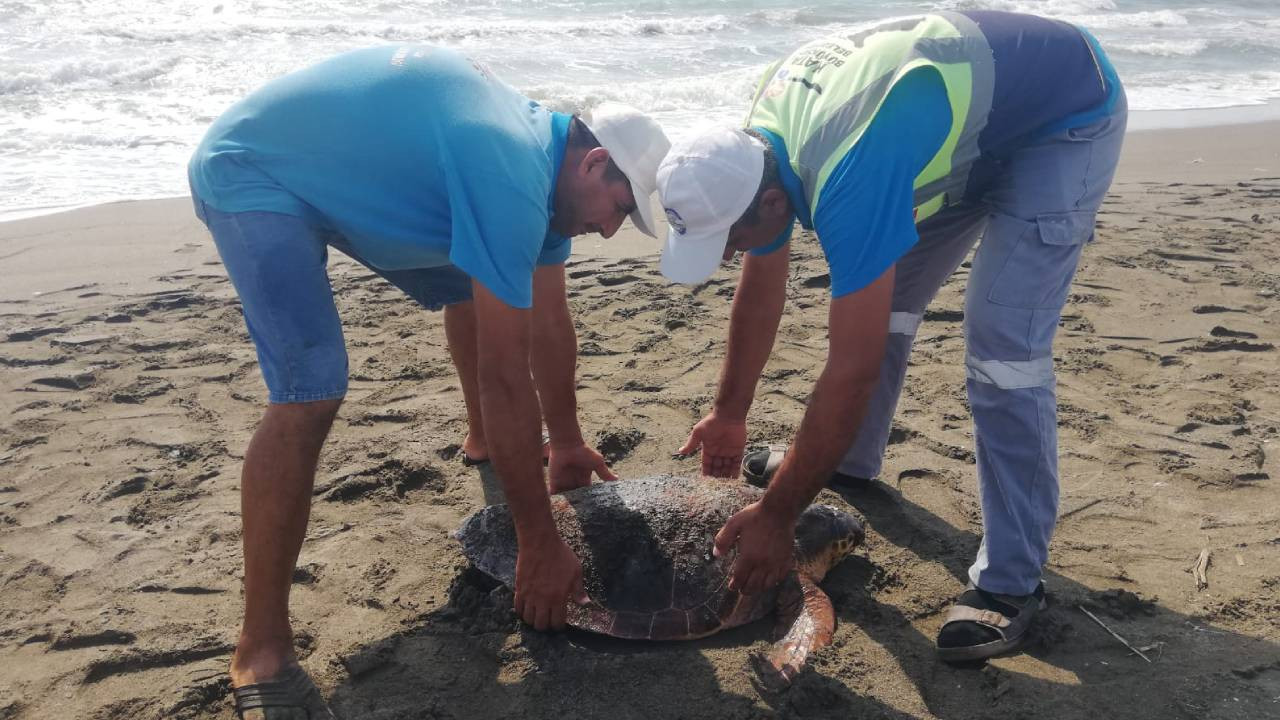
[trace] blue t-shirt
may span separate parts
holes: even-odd
[[[532,275],[538,264],[559,264],[569,256],[570,240],[549,230],[557,173],[564,153],[570,117],[547,111],[489,74],[486,69],[454,51],[426,46],[389,46],[346,53],[270,82],[228,110],[214,122],[188,165],[192,190],[208,204],[224,212],[269,211],[300,216],[341,233],[361,257],[379,269],[397,270],[455,265],[511,306],[525,308],[532,305]]]

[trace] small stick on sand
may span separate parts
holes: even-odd
[[[1144,653],[1132,645],[1124,638],[1112,630],[1092,613],[1081,605],[1076,605],[1079,609],[1131,651],[1136,654],[1148,663],[1152,662]]]
[[[1210,561],[1210,550],[1206,548],[1201,551],[1196,564],[1193,569],[1193,574],[1196,582],[1197,590],[1205,590],[1208,586],[1207,571]]]
[[[1073,515],[1100,503],[1103,502],[1103,498],[1096,498],[1062,514],[1059,519],[1059,521],[1064,520]]]

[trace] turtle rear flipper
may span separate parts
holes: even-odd
[[[769,651],[752,653],[751,661],[760,683],[770,692],[779,692],[787,689],[804,666],[810,653],[830,644],[835,628],[835,614],[830,598],[805,574],[793,573],[783,583],[779,592],[777,609],[779,629],[786,631]]]

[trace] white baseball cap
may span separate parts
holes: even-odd
[[[636,203],[636,210],[629,215],[633,223],[642,232],[656,238],[650,198],[655,191],[657,168],[670,148],[670,143],[660,125],[646,114],[630,106],[615,102],[604,102],[595,107],[583,117],[583,121],[628,180]]]
[[[660,263],[661,273],[673,282],[684,284],[700,284],[713,274],[721,262],[731,226],[749,207],[760,185],[764,167],[765,148],[760,141],[740,129],[720,128],[681,143],[670,151],[657,170],[657,189],[669,223],[669,232]]]

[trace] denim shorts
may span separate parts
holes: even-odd
[[[244,316],[269,393],[269,403],[299,403],[343,398],[348,388],[348,362],[343,335],[326,268],[329,246],[340,250],[395,285],[428,310],[472,299],[470,277],[454,266],[394,271],[379,270],[363,260],[341,235],[296,216],[270,212],[225,213],[210,206],[193,194],[195,213],[209,229],[223,263],[241,301]]]

